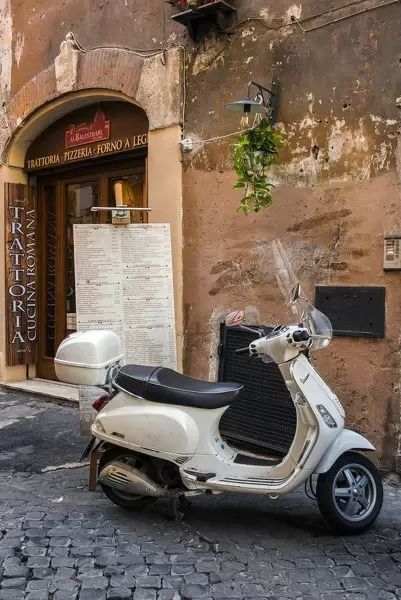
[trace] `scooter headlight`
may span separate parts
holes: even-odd
[[[330,428],[337,428],[337,424],[335,420],[323,405],[317,405],[317,408],[319,412],[322,417],[325,424]]]

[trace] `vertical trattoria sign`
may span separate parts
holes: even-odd
[[[34,363],[36,359],[36,350],[38,334],[38,299],[37,276],[37,224],[36,195],[33,188],[29,188],[25,185],[5,183],[5,228],[6,250],[6,316],[7,338],[7,362],[9,366]]]

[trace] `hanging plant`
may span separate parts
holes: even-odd
[[[271,205],[273,200],[271,190],[274,186],[269,179],[269,171],[271,167],[277,160],[277,154],[283,140],[282,135],[273,129],[266,119],[255,127],[241,135],[237,143],[233,144],[233,167],[239,179],[233,188],[246,190],[238,209],[247,215],[251,212],[257,213],[262,209]]]

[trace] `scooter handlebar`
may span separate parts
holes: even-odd
[[[248,353],[249,355],[249,347],[245,347],[245,348],[238,349],[234,352],[237,354],[243,354]]]

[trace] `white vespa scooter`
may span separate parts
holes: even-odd
[[[56,373],[65,382],[109,386],[112,398],[101,408],[103,400],[97,401],[98,415],[92,427],[93,439],[86,452],[103,450],[98,469],[98,481],[106,495],[115,503],[128,508],[139,508],[158,498],[182,499],[201,493],[241,492],[275,496],[295,490],[309,483],[324,518],[339,533],[358,533],[371,525],[379,515],[383,499],[383,486],[376,467],[361,452],[374,451],[372,444],[359,433],[344,428],[344,411],[338,399],[318,374],[308,358],[309,351],[327,346],[332,338],[332,328],[329,320],[301,295],[300,284],[292,288],[291,303],[302,306],[301,325],[277,326],[267,337],[255,329],[256,339],[238,353],[247,353],[266,362],[274,361],[278,365],[295,406],[297,419],[296,433],[287,455],[282,457],[237,448],[223,439],[219,431],[219,422],[226,409],[235,401],[241,402],[240,393],[243,386],[233,383],[213,383],[194,379],[164,367],[129,365],[120,367],[121,353],[117,336],[109,331],[90,331],[73,334],[61,344],[56,357]],[[244,313],[237,311],[226,318],[228,327],[243,323]],[[317,477],[316,491],[313,492],[312,476]]]

